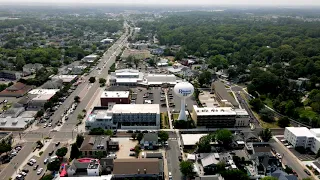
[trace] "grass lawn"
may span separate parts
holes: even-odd
[[[164,129],[169,129],[169,121],[168,123],[169,119],[167,113],[165,112],[166,113],[161,113],[161,128]]]
[[[178,120],[179,114],[177,113],[172,114],[173,116],[173,121]]]
[[[266,100],[264,102],[266,105],[272,108],[273,108],[272,100],[268,98],[266,98]]]
[[[278,126],[276,121],[271,123],[265,122],[262,120],[261,121],[260,115],[253,111],[252,111],[254,115],[258,120],[260,124],[263,128],[279,128],[279,126]]]
[[[227,92],[232,96],[235,100],[234,94],[232,92]]]

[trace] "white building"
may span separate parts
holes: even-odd
[[[79,76],[75,75],[55,75],[50,78],[53,80],[59,80],[59,79],[63,81],[63,83],[68,83],[77,78]]]
[[[143,81],[143,73],[138,70],[132,69],[119,69],[121,70],[116,70],[116,71],[111,73],[110,75],[109,82],[110,86],[136,86],[138,83]]]
[[[144,78],[143,82],[139,83],[143,85],[154,86],[161,86],[163,84],[175,85],[177,82],[176,76],[172,74],[147,74]]]
[[[320,147],[320,128],[309,129],[305,127],[286,127],[285,130],[284,137],[292,146],[297,147],[301,146],[305,148],[309,148],[316,154]]]
[[[160,108],[159,104],[114,104],[111,110],[103,110],[99,113],[94,116],[89,117],[86,122],[86,128],[91,129],[95,127],[102,127],[106,129],[145,129],[149,130],[154,129],[160,129]]]
[[[101,176],[86,176],[70,177],[62,177],[58,176],[56,180],[112,180],[113,175],[105,175]]]
[[[197,105],[193,105],[193,110],[191,114],[192,119],[194,120],[197,126],[209,128],[225,128],[240,127],[244,127],[249,126],[249,115],[246,111],[245,109],[235,109],[231,107],[198,107]]]
[[[98,57],[99,59],[99,55],[98,55],[90,54],[92,55],[85,56],[82,60],[83,62],[88,63],[93,63]]]
[[[29,91],[28,95],[29,94],[33,96],[34,96],[30,102],[29,101],[28,107],[34,109],[38,109],[43,107],[45,103],[49,101],[59,90],[60,89],[35,89],[30,91]]]
[[[23,118],[15,117],[17,118],[10,117],[6,117],[4,118],[0,118],[0,129],[5,130],[23,130],[27,128],[29,124],[31,124],[33,122],[34,118]]]
[[[104,39],[103,38],[100,42],[104,44],[107,44],[115,42],[114,41],[114,39],[108,38]]]

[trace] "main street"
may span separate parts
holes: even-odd
[[[22,138],[21,142],[25,141],[24,146],[17,156],[13,158],[9,164],[1,171],[0,175],[1,179],[9,179],[18,169],[25,160],[29,154],[31,154],[35,146],[35,142],[38,140],[42,140],[45,137],[51,137],[53,142],[66,140],[65,141],[71,140],[75,137],[76,133],[75,127],[78,121],[77,118],[78,114],[88,107],[87,105],[94,96],[99,89],[101,89],[97,79],[102,78],[106,78],[110,67],[115,61],[117,55],[121,52],[121,47],[126,46],[128,35],[133,32],[128,33],[128,26],[125,22],[124,27],[126,31],[104,54],[98,64],[87,77],[88,78],[92,76],[96,78],[96,82],[89,85],[88,81],[85,82],[79,85],[74,91],[55,112],[53,116],[51,117],[53,126],[52,129],[55,128],[55,123],[61,120],[61,115],[71,106],[74,101],[74,97],[78,95],[83,91],[87,91],[85,97],[81,101],[76,109],[66,122],[63,124],[59,132],[50,132],[51,129],[41,127],[34,131],[25,132],[22,134]],[[47,155],[47,151],[50,151],[45,149],[45,153],[40,157],[38,164],[43,164],[43,160]],[[32,175],[27,175],[26,179],[31,179],[35,178],[35,174],[29,173]],[[52,144],[49,146],[52,148]]]

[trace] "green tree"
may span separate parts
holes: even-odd
[[[23,67],[26,63],[22,54],[18,54],[16,58],[16,66],[17,70],[22,70]]]
[[[134,148],[135,156],[138,157],[141,151],[141,149],[139,145],[136,145]]]
[[[266,108],[264,108],[260,110],[259,114],[262,120],[266,122],[272,122],[274,121],[274,117],[272,112],[270,112],[272,111]]]
[[[44,176],[40,179],[43,180],[52,180],[54,177],[50,174]]]
[[[318,149],[316,156],[316,158],[320,157],[320,149]]]
[[[59,157],[63,157],[67,154],[68,150],[66,147],[61,147],[63,148],[59,148],[56,152],[56,155]]]
[[[286,115],[285,117],[281,117],[277,122],[278,125],[283,128],[288,127],[290,125],[290,121],[288,117]]]
[[[229,170],[221,172],[221,176],[225,179],[232,180],[230,179],[245,180],[249,180],[249,178],[247,174],[240,170]]]
[[[104,133],[104,128],[103,130],[100,126],[99,128],[94,128],[90,130],[89,135],[103,135]]]
[[[261,179],[262,180],[277,180],[277,178],[271,176],[267,176]]]
[[[36,115],[36,117],[42,117],[44,115],[44,111],[43,110],[39,110]]]
[[[6,153],[12,150],[12,149],[11,145],[7,143],[4,141],[3,140],[0,144],[0,154],[5,153]]]
[[[198,80],[200,85],[202,86],[206,84],[210,84],[212,79],[212,75],[211,72],[207,71],[203,71],[200,75]]]
[[[158,136],[159,137],[161,142],[164,142],[168,140],[169,136],[169,134],[167,132],[163,131],[159,131]]]
[[[134,139],[135,140],[137,136],[137,134],[136,133],[132,133],[131,135],[132,139]]]
[[[61,162],[57,160],[55,161],[49,162],[47,165],[47,169],[50,171],[59,171],[61,163]]]
[[[308,178],[304,178],[301,180],[313,180],[313,179],[309,177]]]
[[[251,100],[250,101],[249,103],[254,111],[259,112],[263,107],[264,109],[264,105],[260,98],[255,98]]]
[[[12,85],[15,83],[11,81],[11,82],[8,83],[8,87],[12,86]]]
[[[71,148],[70,157],[71,159],[78,158],[81,154],[81,153],[78,148],[76,143],[72,144]]]
[[[80,148],[84,140],[84,137],[81,135],[77,135],[76,140],[77,147],[79,147]]]
[[[78,103],[80,102],[80,97],[79,96],[75,96],[74,99],[75,102]]]
[[[226,164],[225,163],[220,161],[216,166],[216,169],[217,173],[222,172],[226,170],[225,167],[226,169]]]
[[[106,83],[106,79],[102,78],[99,78],[99,84],[100,82],[101,86],[104,86]]]
[[[96,81],[95,77],[90,77],[89,80],[90,83],[94,83]]]
[[[189,161],[181,161],[180,164],[180,170],[182,174],[186,177],[190,178],[194,176],[195,174],[195,172],[193,170],[193,163]]]
[[[139,142],[143,139],[144,135],[143,133],[139,133],[137,136],[137,139]]]
[[[272,137],[272,133],[270,129],[269,128],[265,128],[267,129],[262,129],[264,130],[260,131],[259,135],[263,141],[268,142]]]
[[[231,131],[226,129],[220,129],[222,130],[218,130],[216,133],[216,140],[217,140],[223,144],[223,145],[227,146],[232,142],[233,136]]]
[[[105,135],[112,136],[113,135],[113,131],[109,129],[107,130],[105,130],[104,133]]]
[[[198,153],[210,153],[211,151],[211,143],[213,139],[214,135],[212,134],[208,134],[208,135],[201,137],[197,143],[196,143],[198,151]]]

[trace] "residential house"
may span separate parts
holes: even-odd
[[[83,153],[81,154],[87,157],[97,157],[106,156],[108,151],[117,151],[119,148],[119,143],[111,140],[110,136],[93,136],[87,135],[89,136],[86,136],[80,148],[80,152]]]
[[[282,165],[278,158],[274,156],[271,152],[271,148],[269,143],[261,142],[249,142],[251,143],[246,143],[246,149],[249,156],[258,174],[264,175],[268,175],[268,177],[272,173],[277,170],[282,170]]]
[[[289,175],[285,172],[281,170],[277,170],[272,173],[271,174],[272,177],[274,177],[279,180],[298,180],[298,178],[294,175]]]
[[[22,77],[22,73],[21,72],[13,71],[6,70],[2,70],[1,72],[0,70],[0,78],[4,79],[13,80],[17,80],[21,78]]]
[[[138,159],[115,159],[114,162],[114,168],[113,170],[114,180],[123,180],[127,178],[129,179],[132,178],[142,178],[146,179],[151,178],[155,180],[163,180],[164,178],[163,165],[163,161],[159,159],[155,158],[142,158]]]
[[[101,158],[100,160],[100,164],[102,168],[103,173],[109,174],[112,173],[114,165],[114,157],[104,157],[106,158]]]
[[[11,86],[0,92],[0,97],[21,97],[25,95],[27,93],[32,89],[32,86],[29,86],[20,82],[18,82],[16,83]]]
[[[144,149],[156,149],[154,148],[158,147],[158,134],[156,133],[146,133],[143,138],[140,142],[141,147],[144,147]]]
[[[36,64],[27,64],[23,66],[23,72],[25,75],[29,75],[35,73],[42,68],[43,68],[43,65],[38,63],[34,63]]]
[[[69,177],[81,175],[94,176],[99,176],[101,172],[101,168],[100,161],[97,159],[86,158],[82,158],[80,159],[75,159],[69,164],[65,164],[65,165],[62,170],[63,173],[60,174],[60,176],[67,176]]]

